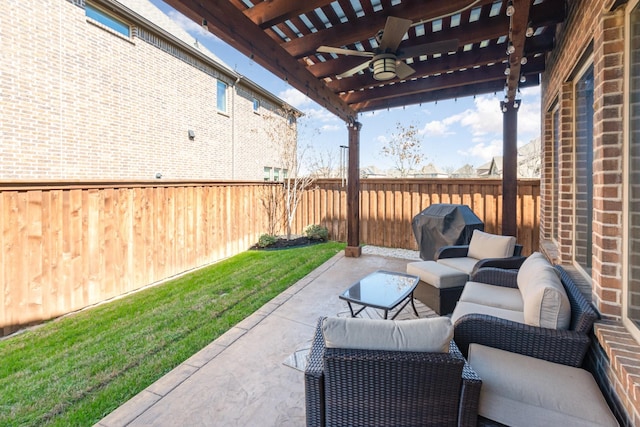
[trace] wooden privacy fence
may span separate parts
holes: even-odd
[[[502,181],[491,179],[362,179],[360,199],[360,243],[393,248],[418,249],[411,226],[412,218],[417,214],[432,204],[447,203],[468,205],[485,224],[485,232],[501,234],[502,204]],[[299,233],[307,224],[319,224],[327,227],[333,240],[346,241],[347,234],[346,213],[346,183],[344,187],[339,179],[323,179],[316,182],[316,189],[306,193],[296,216],[296,229]],[[518,180],[517,219],[517,241],[524,246],[523,253],[530,254],[538,249],[539,234],[540,186],[539,179]]]
[[[62,315],[231,256],[247,249],[269,230],[269,216],[263,205],[266,192],[278,191],[273,184],[250,182],[208,182],[172,183],[154,181],[150,182],[80,183],[0,183],[0,336],[8,334],[24,326]],[[361,181],[361,242],[380,246],[417,249],[411,228],[412,217],[433,203],[468,204],[485,223],[485,231],[499,233],[501,218],[501,182],[497,180],[412,180],[369,179]],[[332,239],[346,242],[346,189],[339,180],[319,180],[316,189],[307,193],[299,206],[292,230],[300,234],[308,224],[321,224],[328,228]],[[518,212],[518,239],[527,255],[538,248],[539,180],[519,181]]]
[[[249,248],[267,228],[260,203],[260,192],[273,187],[267,184],[245,183],[184,183],[166,184],[154,183],[64,184],[0,184],[0,240],[3,249],[0,253],[0,337],[23,326],[61,315],[236,254]]]

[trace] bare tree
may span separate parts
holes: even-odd
[[[396,130],[391,136],[389,140],[382,149],[381,153],[386,156],[391,157],[394,162],[395,168],[399,173],[401,177],[407,177],[411,171],[415,169],[417,165],[423,162],[425,158],[421,151],[421,139],[417,127],[413,125],[405,126],[398,122],[396,125]]]
[[[282,108],[263,115],[265,123],[264,130],[278,156],[282,170],[283,188],[283,205],[287,239],[291,239],[291,229],[297,208],[305,191],[309,190],[313,184],[313,178],[301,173],[306,147],[298,147],[298,138],[297,119],[299,114],[290,107],[283,106]],[[283,124],[282,118],[286,119]]]
[[[312,150],[311,152],[309,164],[309,172],[312,177],[316,179],[321,178],[332,178],[335,174],[335,152],[328,148],[323,151],[318,151]]]
[[[283,223],[283,190],[281,186],[266,183],[258,191],[261,203],[267,218],[267,234],[274,236],[278,235],[282,229]]]

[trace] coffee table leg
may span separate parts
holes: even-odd
[[[414,303],[413,291],[410,296],[411,304],[415,314],[416,314],[416,317],[419,317],[417,310]]]
[[[351,303],[351,302],[348,301],[347,303],[351,313],[351,317],[356,317],[356,315],[353,310]]]

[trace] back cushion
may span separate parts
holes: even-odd
[[[489,234],[476,229],[473,233],[469,246],[468,255],[470,257],[479,259],[494,258],[504,258],[513,256],[516,240],[514,236],[505,236]]]
[[[329,317],[324,320],[322,329],[326,347],[333,348],[402,351],[431,352],[448,353],[450,342],[453,337],[453,326],[450,319],[446,317],[416,319],[398,321],[373,319]]]
[[[526,259],[519,270],[517,278],[517,284],[522,296],[524,317],[525,323],[530,325],[553,329],[568,329],[571,321],[571,306],[565,290],[554,268],[541,253],[535,252]]]

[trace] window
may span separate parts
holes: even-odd
[[[218,111],[225,113],[227,112],[227,89],[228,85],[224,82],[218,79],[217,84],[217,107]]]
[[[288,178],[288,169],[282,169],[282,176],[283,180],[287,180]]]
[[[574,260],[587,274],[591,276],[592,252],[593,188],[593,130],[594,70],[592,62],[583,72],[574,85],[575,99],[575,128],[574,141],[575,145],[574,170],[575,176],[574,195]]]
[[[560,147],[561,143],[560,134],[560,108],[557,106],[553,113],[553,157],[552,161],[553,173],[553,200],[551,224],[551,235],[552,239],[558,242],[559,238],[558,226],[559,222],[559,208],[560,204],[559,199],[560,193],[559,189],[560,185]]]
[[[273,180],[275,181],[279,181],[280,179],[280,169],[276,168],[274,168]]]
[[[124,22],[102,10],[93,6],[89,4],[85,4],[85,15],[92,20],[114,31],[123,35],[128,38],[130,38],[131,30],[130,26]]]
[[[628,83],[628,153],[626,197],[628,201],[626,208],[627,224],[627,248],[626,267],[627,285],[624,312],[625,312],[625,322],[634,326],[631,330],[638,337],[640,325],[640,5],[636,4],[629,14],[629,25],[630,37],[627,38],[629,44]]]
[[[264,181],[270,181],[271,179],[271,167],[264,167]]]
[[[253,98],[253,112],[255,113],[259,113],[260,103],[259,99]]]

